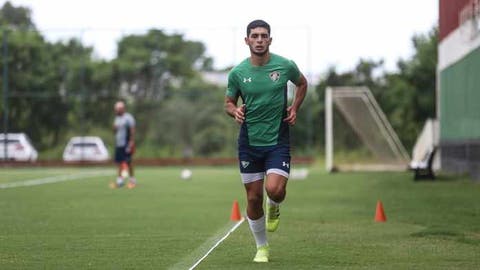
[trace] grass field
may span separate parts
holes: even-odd
[[[234,225],[229,219],[233,201],[237,199],[243,212],[245,208],[244,190],[235,167],[194,167],[192,180],[180,180],[180,167],[156,168],[137,168],[138,188],[110,190],[107,183],[114,178],[114,168],[48,168],[0,169],[0,269],[188,269],[221,237]],[[306,180],[289,181],[287,200],[282,207],[281,223],[278,231],[269,235],[271,250],[271,263],[258,265],[251,262],[255,251],[254,242],[246,222],[242,224],[203,261],[194,269],[480,269],[480,185],[467,179],[444,177],[434,182],[413,182],[411,173],[342,173],[330,175],[314,167]],[[384,224],[374,222],[376,200],[382,200],[387,220]],[[26,181],[33,179],[44,179],[40,181]]]

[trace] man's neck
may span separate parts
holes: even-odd
[[[268,52],[267,51],[264,55],[260,56],[252,53],[250,59],[251,64],[254,66],[262,66],[266,64],[270,59],[270,53]]]

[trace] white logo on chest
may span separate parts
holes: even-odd
[[[280,77],[280,73],[278,71],[274,71],[269,74],[270,79],[274,82],[278,81]]]
[[[243,79],[244,84],[245,83],[250,82],[252,82],[252,78],[250,77],[246,78],[245,76]]]

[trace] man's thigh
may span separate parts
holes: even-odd
[[[271,174],[276,174],[288,179],[290,171],[290,165],[291,159],[289,146],[285,145],[279,145],[270,150],[266,156],[265,161],[265,169],[267,176]]]
[[[251,183],[259,180],[263,180],[265,175],[265,154],[262,148],[247,146],[244,147],[240,146],[239,149],[239,165],[242,181],[245,184]]]

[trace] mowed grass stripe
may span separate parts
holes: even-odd
[[[216,248],[232,233],[246,220],[242,218],[240,221],[234,223],[230,222],[224,227],[219,230],[212,236],[203,243],[192,252],[184,257],[184,258],[174,265],[168,268],[168,270],[185,270],[183,269],[193,270]]]
[[[287,199],[282,206],[280,226],[278,232],[268,234],[271,251],[271,262],[266,265],[259,265],[251,262],[255,249],[251,234],[246,225],[241,228],[199,266],[198,269],[372,269],[480,269],[480,240],[478,236],[480,232],[480,185],[464,178],[446,177],[439,176],[438,181],[414,182],[411,173],[342,173],[327,175],[318,170],[313,170],[307,181],[289,181]],[[376,201],[380,199],[383,203],[387,217],[387,223],[374,223]]]
[[[460,177],[439,177],[438,181],[414,182],[411,173],[340,173],[331,175],[312,167],[305,181],[289,181],[287,198],[282,207],[280,228],[277,232],[268,234],[271,250],[271,262],[267,264],[254,264],[255,244],[248,226],[241,226],[205,258],[195,269],[421,269],[478,269],[480,264],[480,185]],[[193,176],[189,181],[180,180],[181,167],[139,168],[135,171],[140,184],[134,189],[108,189],[108,182],[113,180],[111,176],[100,176],[87,181],[73,181],[50,185],[41,185],[28,188],[5,189],[0,191],[0,269],[167,269],[177,264],[224,228],[229,219],[232,203],[237,198],[242,212],[245,208],[245,192],[236,167],[192,167]],[[388,219],[386,223],[374,223],[376,201],[381,199]]]
[[[232,201],[243,194],[236,172],[228,168],[192,168],[193,176],[188,182],[180,179],[181,168],[137,168],[138,187],[134,189],[108,189],[108,182],[112,180],[111,176],[99,177],[90,181],[74,181],[58,185],[46,185],[36,186],[29,189],[4,189],[0,198],[0,215],[2,219],[0,226],[0,269],[20,268],[25,269],[56,269],[60,268],[81,269],[86,267],[96,269],[166,269],[194,250],[210,237],[229,220]]]
[[[47,177],[31,179],[13,182],[5,183],[0,183],[0,189],[23,187],[33,186],[60,182],[76,180],[82,180],[95,177],[102,176],[112,175],[115,173],[109,169],[109,171],[101,170],[102,171],[94,170],[96,171],[91,171],[72,174],[58,175]]]
[[[112,166],[108,167],[98,167],[92,168],[84,167],[86,168],[78,167],[30,167],[10,168],[8,167],[0,168],[0,184],[5,183],[9,183],[28,180],[33,179],[43,178],[55,176],[70,175],[79,174],[87,172],[106,170],[104,171],[110,171],[113,173],[117,170]]]

